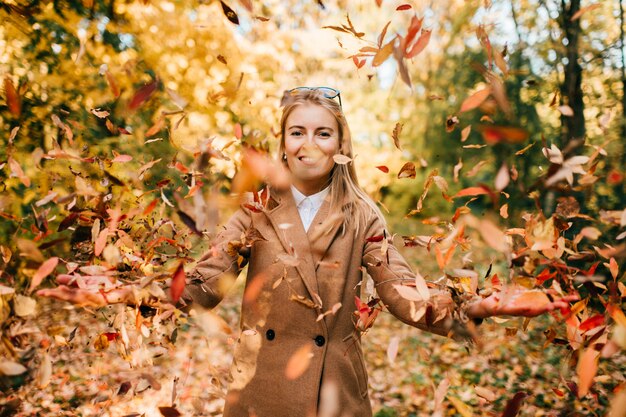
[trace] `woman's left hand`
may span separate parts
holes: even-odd
[[[504,291],[491,293],[491,295],[470,305],[467,311],[469,318],[484,318],[494,316],[513,316],[534,317],[556,309],[564,308],[568,307],[570,302],[576,301],[580,298],[576,295],[568,295],[556,297],[552,299],[544,292],[537,290],[528,290],[524,288],[509,288]]]

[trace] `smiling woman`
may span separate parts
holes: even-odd
[[[282,133],[278,157],[291,173],[292,189],[264,191],[261,205],[244,204],[226,224],[207,253],[198,263],[181,297],[181,307],[189,304],[212,308],[220,302],[240,271],[239,255],[248,256],[249,262],[241,312],[240,333],[236,343],[231,373],[232,379],[225,405],[224,417],[356,416],[365,417],[372,415],[368,392],[368,381],[361,345],[361,334],[368,329],[381,309],[385,308],[404,323],[441,335],[458,337],[467,333],[466,322],[494,315],[534,316],[567,305],[575,296],[553,301],[546,298],[540,303],[511,291],[460,303],[454,301],[447,288],[430,283],[414,273],[393,244],[381,213],[359,186],[353,164],[350,132],[339,103],[318,88],[298,88],[288,92],[281,122]],[[38,294],[75,302],[134,302],[132,289],[128,287],[108,292],[106,298],[87,294],[86,290],[62,286]],[[360,296],[364,271],[373,278],[378,298],[361,301]],[[251,249],[248,253],[232,250],[243,239]],[[347,158],[348,163],[335,163],[338,155]]]

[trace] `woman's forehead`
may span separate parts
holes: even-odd
[[[335,129],[337,129],[338,125],[336,118],[330,110],[320,105],[306,103],[296,106],[291,112],[287,118],[286,123],[287,127],[292,126],[303,126],[307,127],[313,125],[328,127]]]

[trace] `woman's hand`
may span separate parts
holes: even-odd
[[[131,304],[135,303],[135,298],[131,286],[115,286],[115,280],[107,276],[88,276],[86,277],[62,274],[57,277],[58,287],[50,289],[44,289],[37,291],[37,296],[48,297],[70,302],[76,305],[86,307],[102,307],[111,304],[122,303]]]
[[[467,310],[467,315],[471,318],[485,318],[495,316],[512,316],[535,317],[553,310],[568,307],[570,302],[576,301],[580,298],[576,295],[568,295],[552,299],[544,292],[537,290],[528,290],[524,288],[517,287],[513,287],[501,292],[494,292],[489,296],[478,301],[470,305]]]

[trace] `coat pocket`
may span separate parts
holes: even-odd
[[[364,399],[368,394],[368,377],[363,356],[359,341],[354,344],[354,345],[349,348],[350,355],[352,366],[355,372],[360,396]]]

